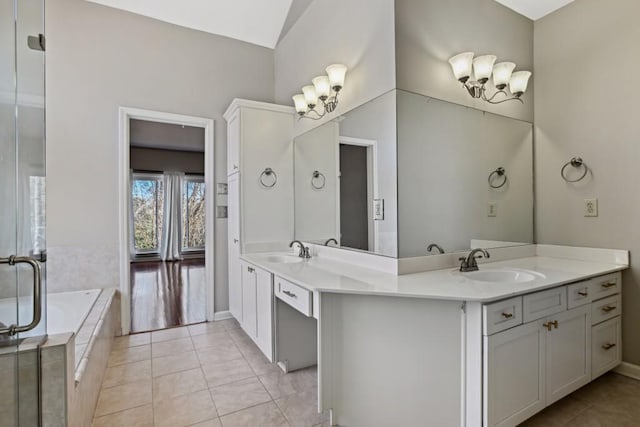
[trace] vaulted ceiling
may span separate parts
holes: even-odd
[[[495,0],[498,2],[529,18],[533,20],[537,20],[558,9],[574,1],[575,0]]]

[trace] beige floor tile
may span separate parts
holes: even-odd
[[[233,346],[234,343],[229,334],[224,330],[220,332],[212,332],[212,333],[194,336],[191,339],[196,349],[202,349],[214,347],[218,347]]]
[[[243,358],[243,356],[238,349],[232,342],[219,347],[211,347],[197,350],[198,357],[202,365],[203,364],[211,364],[234,360]]]
[[[220,416],[241,410],[262,403],[267,402],[271,400],[270,396],[260,381],[256,378],[251,378],[233,383],[211,388],[211,394]]]
[[[221,418],[224,427],[247,427],[251,426],[270,427],[288,427],[289,425],[278,407],[272,402],[268,402],[227,415]]]
[[[210,420],[195,424],[189,427],[223,427],[220,421],[220,419],[213,419],[215,420]]]
[[[220,321],[215,322],[221,324],[228,330],[240,329],[241,327],[237,320],[235,319],[228,319]]]
[[[153,377],[157,377],[177,372],[198,368],[201,365],[195,352],[191,350],[191,352],[152,359],[152,369]]]
[[[104,389],[101,390],[95,412],[95,416],[97,417],[152,403],[152,383],[149,381],[138,381],[140,382],[131,383]]]
[[[163,400],[206,389],[207,387],[206,381],[200,368],[174,373],[159,377],[153,378],[153,394],[154,400]]]
[[[94,419],[92,427],[154,427],[152,404],[142,406],[108,415]]]
[[[262,354],[255,355],[245,356],[245,358],[251,367],[257,375],[266,375],[274,373],[283,372],[276,364],[269,362],[267,358]]]
[[[152,377],[151,374],[151,360],[144,360],[142,361],[136,362],[110,367],[106,369],[102,385],[103,388],[106,388],[129,383],[141,381],[145,380],[150,381]]]
[[[640,423],[639,419],[629,414],[620,414],[601,408],[589,408],[564,425],[567,427],[638,427]]]
[[[274,400],[301,392],[307,390],[317,388],[317,381],[315,375],[315,370],[300,370],[286,374],[279,370],[279,372],[275,372],[258,377]]]
[[[131,347],[149,344],[151,343],[151,333],[142,333],[140,334],[136,334],[117,337],[114,340],[113,349],[116,350]]]
[[[570,395],[550,406],[535,416],[524,423],[523,426],[529,427],[546,425],[550,427],[558,426],[562,426],[592,405],[575,399]]]
[[[322,423],[328,419],[327,414],[318,414],[317,409],[317,389],[312,389],[276,400],[276,403],[282,411],[292,427],[307,427]]]
[[[230,361],[211,364],[206,364],[201,366],[209,387],[212,387],[226,384],[253,377],[256,376],[247,362],[243,358]]]
[[[190,325],[188,328],[191,336],[195,336],[219,332],[226,332],[224,325],[219,322],[205,322],[207,323],[202,323],[194,325]]]
[[[181,427],[190,426],[194,424],[217,418],[217,413],[208,389],[197,392],[188,394],[163,400],[154,400],[154,411],[155,427]]]
[[[111,367],[144,360],[149,360],[151,357],[151,345],[141,345],[143,346],[130,347],[112,351],[108,361],[108,366]]]
[[[181,338],[181,339],[157,342],[153,343],[151,349],[152,358],[163,357],[193,351],[194,347],[190,337]]]
[[[188,327],[176,327],[178,328],[173,328],[156,331],[151,332],[151,339],[152,343],[172,340],[189,337],[190,336],[189,332]]]

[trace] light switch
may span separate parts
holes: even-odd
[[[217,206],[216,209],[216,218],[227,218],[228,216],[228,207],[226,206]]]
[[[596,199],[584,199],[584,216],[587,217],[597,217],[598,215],[598,200]]]
[[[487,216],[490,217],[497,217],[497,202],[489,202],[487,206]]]
[[[374,199],[373,204],[374,216],[373,220],[384,220],[384,199]]]

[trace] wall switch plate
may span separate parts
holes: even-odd
[[[227,195],[228,193],[228,184],[226,183],[218,183],[217,186],[217,194],[220,195]]]
[[[487,205],[487,216],[490,217],[497,217],[497,202],[489,202]]]
[[[216,209],[216,218],[227,218],[228,216],[228,207],[226,206],[217,206]]]
[[[597,217],[598,215],[598,200],[596,199],[584,199],[584,216],[587,217]]]
[[[373,203],[373,207],[374,213],[373,211],[374,220],[384,220],[384,199],[374,199]]]

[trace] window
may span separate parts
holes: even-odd
[[[184,178],[182,192],[182,251],[197,251],[204,250],[205,242],[205,186],[203,177],[196,177],[188,176]]]
[[[162,231],[163,215],[164,193],[162,175],[148,174],[134,174],[132,182],[132,199],[133,221],[134,247],[136,254],[147,254],[158,253],[160,249]]]

